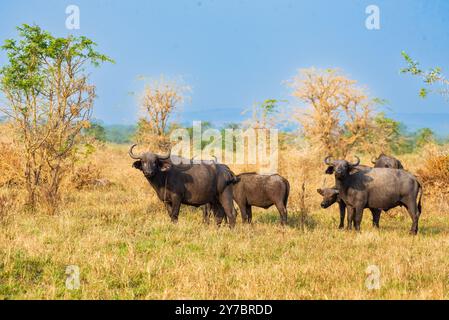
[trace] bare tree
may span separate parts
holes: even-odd
[[[364,91],[356,85],[356,81],[349,79],[336,70],[331,69],[321,70],[312,68],[300,70],[289,84],[293,89],[293,95],[306,105],[295,110],[295,118],[302,126],[304,136],[324,153],[339,156],[345,156],[355,147],[362,147],[367,142],[367,138],[374,127],[372,119],[373,101],[369,99]]]
[[[153,150],[160,150],[164,151],[169,148],[168,133],[168,127],[169,121],[174,112],[184,103],[188,92],[190,92],[190,87],[183,85],[178,80],[169,80],[162,76],[160,78],[151,80],[145,87],[140,99],[140,110],[142,115],[139,121],[138,130],[136,134],[137,141],[147,144]]]

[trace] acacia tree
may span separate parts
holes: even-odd
[[[95,86],[89,83],[86,68],[91,65],[96,66],[103,62],[112,60],[94,50],[95,43],[85,37],[74,37],[58,38],[43,30],[38,26],[24,25],[18,27],[20,40],[8,39],[1,48],[7,52],[8,63],[0,69],[0,88],[3,92],[7,102],[0,110],[12,121],[16,130],[15,146],[20,152],[25,168],[24,177],[28,198],[27,202],[33,209],[39,200],[45,201],[54,212],[60,199],[60,185],[63,174],[78,152],[81,141],[80,131],[84,128],[88,128],[95,96]]]
[[[321,70],[312,68],[300,70],[290,83],[293,90],[293,95],[306,105],[295,110],[294,117],[302,126],[304,136],[324,153],[345,157],[354,147],[364,148],[368,137],[373,129],[372,112],[374,101],[370,100],[362,89],[356,86],[356,81],[349,79],[333,69]]]
[[[161,150],[165,151],[169,146],[169,140],[167,134],[169,121],[172,115],[185,100],[187,94],[190,90],[189,86],[181,85],[177,80],[168,80],[162,76],[158,79],[155,79],[146,84],[143,92],[140,98],[140,110],[142,115],[139,120],[138,127],[136,134],[136,138],[138,142],[147,144],[153,150]]]
[[[423,82],[427,87],[422,87],[419,93],[420,97],[425,98],[429,93],[433,91],[438,93],[447,99],[449,99],[449,81],[442,73],[442,69],[438,67],[431,68],[427,70],[422,70],[419,63],[411,58],[406,52],[402,51],[402,55],[407,65],[406,67],[400,69],[400,72],[404,74],[410,74],[421,78]]]

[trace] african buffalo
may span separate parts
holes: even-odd
[[[233,185],[233,197],[239,208],[242,216],[242,221],[245,223],[251,223],[252,219],[252,206],[255,206],[267,209],[273,205],[275,205],[281,217],[281,224],[284,225],[287,223],[287,204],[290,187],[288,180],[277,174],[269,175],[263,175],[252,172],[250,173],[244,173],[237,175],[238,182]],[[207,207],[203,209],[204,221],[207,223],[210,212],[210,208]],[[220,214],[220,210],[211,210],[216,214]]]
[[[333,204],[333,203],[338,202],[339,206],[340,214],[340,220],[339,229],[344,228],[344,221],[346,210],[346,206],[343,201],[338,195],[338,189],[334,188],[318,189],[317,192],[323,196],[323,201],[320,205],[324,208],[327,208]],[[373,216],[373,226],[379,228],[380,216],[382,210],[374,208],[370,208]],[[351,168],[350,174],[363,170],[368,170],[372,168],[365,165],[359,165]],[[389,164],[387,162],[379,162],[379,167]]]
[[[132,145],[129,151],[129,156],[137,161],[133,162],[133,167],[142,171],[144,175],[156,192],[159,199],[165,203],[172,222],[177,222],[181,204],[184,204],[196,207],[210,203],[223,209],[227,217],[230,227],[235,226],[235,217],[233,208],[232,191],[232,184],[236,183],[238,180],[232,171],[226,165],[214,163],[206,164],[201,162],[192,164],[190,160],[183,159],[175,156],[162,156],[148,152],[136,156],[133,152],[133,148],[137,145]],[[217,224],[220,224],[223,217],[222,215],[217,217]]]
[[[255,206],[267,209],[273,205],[275,205],[280,215],[282,225],[287,224],[287,205],[290,188],[288,180],[277,174],[267,175],[263,175],[255,173],[243,173],[236,176],[239,180],[233,187],[233,197],[239,208],[241,213],[243,222],[251,223],[252,219],[252,206]]]
[[[385,168],[400,169],[404,169],[404,168],[401,162],[397,159],[391,156],[386,155],[383,153],[376,158],[373,158],[371,161],[374,165],[375,168]]]
[[[344,221],[346,209],[346,206],[343,200],[340,199],[338,189],[334,187],[334,188],[317,189],[317,192],[323,197],[323,201],[321,203],[321,208],[327,208],[337,202],[339,206],[340,214],[340,220],[339,229],[344,229]],[[373,224],[374,227],[379,228],[379,225],[381,210],[377,209],[370,208],[371,212],[372,212]]]
[[[412,174],[400,169],[382,168],[374,168],[367,170],[363,170],[350,174],[351,169],[360,164],[360,159],[355,163],[351,163],[345,160],[338,160],[330,161],[330,157],[326,157],[324,162],[328,167],[325,173],[335,175],[336,187],[339,192],[339,196],[347,206],[348,210],[348,229],[352,229],[352,222],[354,218],[355,229],[359,231],[364,208],[375,208],[387,211],[392,208],[402,205],[406,207],[412,220],[411,233],[416,235],[418,231],[418,222],[421,212],[422,186]],[[419,198],[417,203],[418,194]]]

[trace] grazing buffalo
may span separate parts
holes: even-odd
[[[348,209],[348,229],[352,229],[352,222],[354,218],[354,225],[356,230],[360,230],[360,226],[364,208],[375,208],[386,211],[392,208],[402,205],[406,207],[412,220],[412,224],[410,233],[417,234],[418,230],[418,222],[421,212],[422,186],[412,174],[400,169],[382,168],[375,168],[359,171],[351,174],[350,171],[360,163],[360,159],[355,163],[351,163],[345,160],[337,160],[331,161],[330,157],[326,157],[324,162],[328,167],[325,173],[335,175],[336,187],[338,189],[340,198],[346,205]]]
[[[196,207],[210,203],[217,207],[222,208],[227,217],[230,227],[235,226],[235,216],[233,208],[232,189],[232,185],[238,181],[235,175],[226,165],[213,163],[192,163],[188,160],[184,161],[180,158],[175,156],[162,156],[149,152],[137,155],[133,154],[133,148],[137,145],[132,145],[129,151],[130,157],[136,160],[133,164],[133,167],[142,171],[144,175],[156,192],[159,199],[165,203],[172,222],[177,222],[181,204],[184,204]],[[217,218],[217,224],[220,224],[223,216]]]
[[[385,168],[400,169],[404,169],[404,168],[401,162],[397,159],[393,157],[386,155],[382,153],[383,154],[380,154],[378,158],[373,158],[371,161],[374,165],[375,168]]]
[[[287,224],[287,204],[290,188],[289,181],[277,174],[269,175],[263,175],[255,173],[244,173],[237,175],[238,182],[233,185],[233,197],[239,208],[242,216],[242,221],[245,223],[251,223],[252,219],[252,206],[255,206],[267,209],[273,205],[275,205],[280,215],[282,225]],[[204,220],[207,224],[210,213],[210,207],[203,208]],[[220,214],[220,211],[216,209],[212,209],[215,215]]]
[[[323,197],[323,201],[321,203],[321,208],[327,208],[337,202],[339,206],[340,214],[340,220],[339,229],[344,229],[344,223],[346,208],[344,201],[340,199],[338,189],[334,187],[334,188],[317,189],[317,192]],[[374,227],[379,228],[379,224],[381,211],[382,210],[370,208],[371,212],[372,212],[373,224]]]

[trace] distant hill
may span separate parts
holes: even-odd
[[[104,126],[106,133],[106,140],[110,142],[121,144],[124,144],[132,142],[132,137],[135,133],[136,127],[135,125],[104,125]]]

